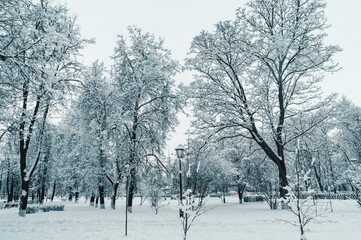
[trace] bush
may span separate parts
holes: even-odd
[[[26,212],[28,214],[36,213],[36,212],[40,211],[44,212],[55,211],[63,211],[64,209],[64,205],[42,205],[38,205],[36,206],[28,206]]]
[[[264,201],[264,197],[262,196],[244,196],[243,199],[244,202],[262,202]]]
[[[11,203],[4,203],[1,208],[5,209],[17,207],[20,205],[17,203],[9,202]]]

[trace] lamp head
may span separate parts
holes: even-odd
[[[176,150],[176,154],[178,158],[184,158],[185,156],[185,150],[183,146],[182,145],[178,145],[175,149]]]

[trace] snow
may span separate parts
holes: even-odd
[[[124,219],[125,211],[124,207],[125,199],[118,199],[116,211],[110,209],[110,200],[106,200],[106,209],[102,210],[92,207],[82,199],[79,203],[61,202],[66,205],[64,212],[52,212],[29,214],[24,218],[18,217],[18,209],[6,209],[0,210],[0,239],[44,239],[65,240],[119,239],[140,240],[144,239],[153,240],[182,239],[182,225],[178,218],[177,200],[171,200],[170,205],[160,209],[158,215],[155,215],[149,205],[144,204],[139,206],[139,199],[135,199],[132,214],[128,214],[129,219],[128,237],[124,239]],[[219,198],[212,198],[207,201],[205,207],[208,211],[197,218],[190,228],[187,238],[189,240],[203,240],[222,239],[226,240],[239,239],[250,239],[254,240],[275,239],[279,240],[300,239],[299,229],[276,219],[294,220],[294,215],[286,210],[270,210],[266,203],[249,203],[237,204],[237,197],[227,197],[227,204],[222,204]],[[307,226],[305,236],[310,240],[342,239],[353,240],[360,239],[361,233],[361,209],[354,200],[333,200],[334,213],[328,212],[319,220],[321,224],[313,223]]]

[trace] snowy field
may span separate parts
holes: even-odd
[[[13,240],[32,239],[45,240],[49,239],[70,240],[95,239],[99,240],[108,239],[170,240],[182,239],[182,226],[177,217],[178,213],[176,201],[172,200],[168,205],[160,209],[157,216],[146,202],[139,207],[139,199],[136,199],[132,214],[129,214],[129,225],[128,236],[124,237],[124,199],[117,202],[118,206],[116,211],[110,209],[110,201],[106,202],[106,209],[102,210],[91,207],[83,199],[77,204],[69,202],[63,202],[66,209],[62,212],[53,212],[29,214],[24,218],[18,217],[16,209],[10,209],[0,210],[0,240],[13,239]],[[266,203],[249,203],[237,204],[237,198],[227,198],[228,203],[224,204],[217,198],[212,198],[207,200],[206,206],[208,210],[205,214],[196,219],[188,233],[187,240],[228,240],[237,239],[258,240],[273,239],[282,240],[299,239],[299,233],[297,228],[280,220],[297,220],[288,210],[270,210]],[[334,213],[327,211],[317,220],[321,223],[312,223],[306,227],[308,240],[354,240],[361,239],[361,209],[354,200],[333,200]]]

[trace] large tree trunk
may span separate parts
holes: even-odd
[[[24,149],[24,143],[22,140],[20,143],[20,161],[21,181],[21,196],[20,201],[19,214],[21,217],[25,217],[26,215],[26,210],[28,201],[29,191],[29,177],[26,168],[26,149]]]
[[[56,186],[56,181],[54,181],[53,185],[53,189],[51,198],[51,202],[53,202],[55,194]]]
[[[111,208],[115,210],[115,206],[116,200],[117,192],[119,185],[119,184],[117,181],[115,184],[114,182],[113,189],[113,195],[111,201]]]
[[[40,197],[39,201],[41,205],[42,203],[43,205],[45,197],[46,193],[45,195],[46,189],[46,184],[43,182],[40,193]]]
[[[94,207],[95,196],[93,193],[90,198],[90,206],[93,206]]]
[[[261,137],[259,136],[256,141],[262,148],[267,155],[276,165],[278,169],[279,182],[280,186],[279,190],[280,196],[281,198],[286,199],[286,196],[288,192],[286,188],[288,186],[287,173],[285,162],[283,159],[278,156],[273,151]]]
[[[7,202],[11,202],[13,201],[14,189],[14,185],[13,181],[14,181],[12,173],[11,173],[9,169],[8,171],[7,180],[7,196],[8,194]]]
[[[26,216],[26,212],[28,200],[29,188],[29,181],[22,179],[22,182],[21,187],[22,191],[20,200],[19,215],[23,217],[24,217]]]
[[[318,172],[316,166],[313,166],[313,167],[315,174],[316,179],[320,190],[322,193],[324,190],[324,189],[323,185],[321,181],[321,172]]]
[[[127,211],[131,213],[132,213],[132,210],[133,200],[136,188],[136,178],[135,159],[135,154],[134,152],[131,154],[130,163],[130,167],[131,167],[130,171],[130,175],[128,181],[128,185],[127,190],[128,188],[127,199]],[[134,134],[133,138],[136,139]],[[134,151],[136,150],[132,150]]]
[[[77,189],[75,192],[75,203],[78,203],[79,201],[79,192]]]
[[[135,180],[133,175],[132,173],[129,179],[129,189],[128,187],[129,191],[128,190],[127,208],[128,212],[132,213],[132,207],[134,195],[135,189]]]
[[[279,175],[280,189],[279,187],[280,197],[285,199],[288,192],[288,190],[286,188],[288,185],[287,175],[285,162],[281,160],[279,163],[278,167]]]
[[[3,169],[3,164],[0,164],[1,168],[0,184],[0,198],[4,197],[3,196],[3,179],[2,181],[3,177],[3,171],[4,167]]]
[[[73,198],[73,194],[71,190],[68,197],[68,201],[71,202],[72,202]]]
[[[336,182],[335,179],[334,171],[332,162],[330,157],[328,155],[327,158],[329,165],[330,174],[332,182],[333,187],[333,191],[336,195],[337,191],[337,190],[335,182]],[[327,152],[329,152],[328,149],[327,147]]]
[[[27,169],[27,153],[29,146],[33,129],[39,109],[41,96],[37,96],[37,100],[30,123],[28,130],[28,134],[25,138],[26,111],[27,109],[28,93],[29,81],[25,81],[23,88],[23,112],[21,118],[19,130],[20,144],[19,143],[20,163],[21,187],[22,190],[20,202],[19,213],[20,216],[25,217],[28,200],[29,190],[29,185],[30,179],[39,161],[41,152],[40,150],[45,123],[50,105],[48,101],[43,116],[43,120],[41,128],[39,134],[40,138],[39,145],[39,149],[35,161],[29,171],[29,173]]]
[[[139,95],[137,100],[136,100],[133,123],[131,135],[132,146],[131,151],[129,164],[130,170],[130,174],[128,182],[128,188],[127,186],[128,191],[127,198],[127,211],[131,213],[132,211],[132,207],[133,203],[134,193],[136,189],[136,166],[137,162],[136,155],[137,136],[138,116],[138,105]]]
[[[48,155],[49,157],[50,151],[49,146],[46,147],[48,148],[46,154],[44,158],[43,167],[42,179],[42,183],[40,195],[40,204],[43,204],[45,197],[46,187],[47,171]]]
[[[242,204],[243,200],[243,195],[246,185],[247,184],[242,183],[238,183],[237,186],[237,192],[239,200],[239,203]]]
[[[104,186],[102,183],[99,187],[99,195],[100,205],[100,209],[105,209],[104,196]]]
[[[252,129],[249,129],[249,133],[250,133],[252,137],[265,153],[276,165],[278,169],[278,173],[280,186],[279,190],[281,198],[286,199],[286,196],[288,192],[286,188],[288,185],[287,174],[284,155],[284,147],[282,141],[281,134],[282,136],[282,126],[283,121],[280,121],[279,127],[277,129],[277,141],[275,141],[275,143],[277,147],[277,155],[259,133],[257,128],[254,122],[253,116],[250,114],[251,119],[252,119],[251,123]]]
[[[97,196],[95,200],[95,208],[97,208],[98,207],[99,197]]]
[[[105,209],[104,198],[104,178],[102,174],[102,173],[99,174],[102,175],[98,177],[98,185],[99,195],[100,205],[100,209]],[[103,134],[100,133],[102,132],[98,132],[99,140],[100,138],[99,149],[99,163],[102,170],[104,169],[105,155],[104,156],[103,145]],[[105,126],[102,126],[102,129],[105,129]],[[104,125],[104,122],[103,123]]]
[[[37,197],[36,195],[37,200],[37,204],[38,202],[40,205],[41,201],[40,203],[41,199],[41,190],[39,187],[37,190],[37,195],[36,193]]]

